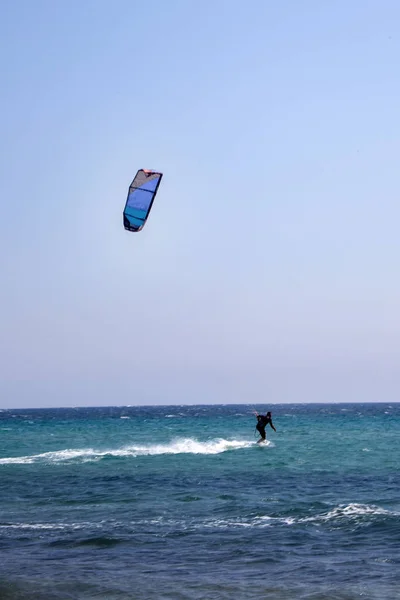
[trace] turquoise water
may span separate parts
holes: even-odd
[[[400,404],[289,405],[254,406],[244,405],[138,407],[17,410],[0,411],[0,600],[113,599],[233,599],[306,600],[400,599],[399,571],[400,559]],[[271,409],[277,432],[267,429],[268,443],[262,447],[256,444],[254,409],[260,412]]]

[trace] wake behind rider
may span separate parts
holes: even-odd
[[[260,415],[256,412],[255,412],[257,419],[257,423],[256,428],[259,432],[261,436],[260,441],[259,439],[257,443],[264,442],[266,438],[265,427],[269,424],[272,429],[276,432],[276,430],[272,422],[272,417],[271,412],[267,412],[267,414],[265,415]]]

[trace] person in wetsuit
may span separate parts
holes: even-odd
[[[276,430],[272,422],[272,417],[271,412],[267,412],[267,414],[265,415],[260,415],[256,412],[255,412],[257,420],[256,428],[259,432],[261,436],[260,441],[259,439],[257,443],[259,443],[265,441],[266,439],[265,427],[269,424],[272,429],[276,432]]]

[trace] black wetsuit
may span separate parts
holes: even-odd
[[[273,426],[271,417],[270,416],[262,415],[257,415],[257,423],[256,428],[259,432],[261,436],[261,437],[264,441],[266,438],[265,428],[268,424],[276,431],[274,426]]]

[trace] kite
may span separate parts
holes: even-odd
[[[128,194],[123,214],[123,223],[126,230],[133,232],[139,232],[144,226],[149,215],[151,208],[159,187],[163,174],[155,171],[140,169],[136,174],[129,188]]]

